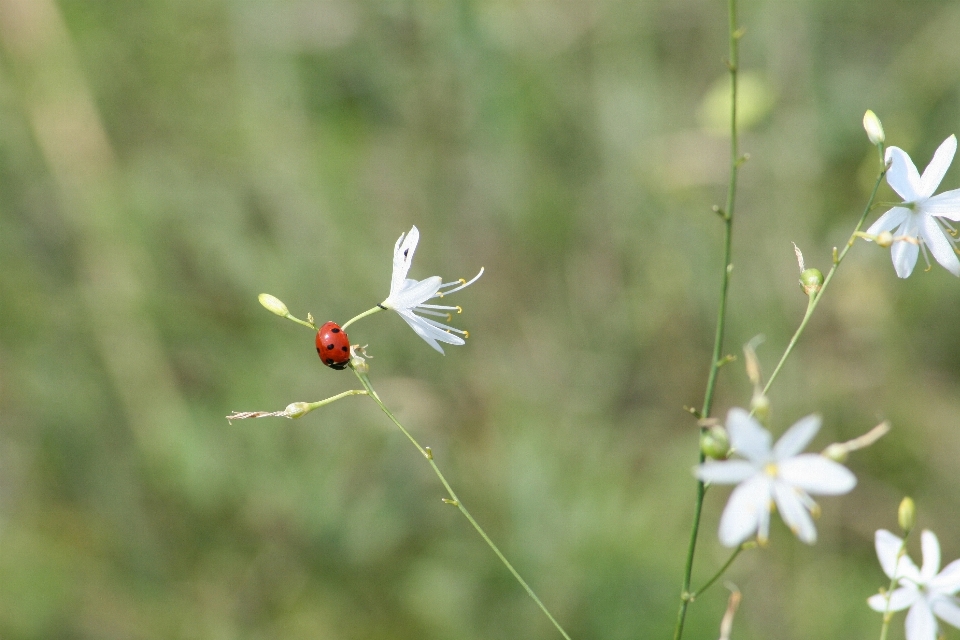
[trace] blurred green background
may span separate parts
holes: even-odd
[[[461,497],[575,639],[666,638],[672,633],[693,500],[697,426],[681,407],[702,402],[718,295],[721,224],[709,208],[725,198],[728,141],[715,130],[726,103],[711,96],[725,75],[726,3],[718,0],[359,1],[0,0],[0,638],[242,638],[407,639],[554,638],[558,635],[455,509],[441,504],[442,489],[420,455],[366,398],[349,398],[299,420],[225,421],[232,410],[276,410],[359,386],[351,374],[321,367],[310,331],[263,311],[256,294],[272,292],[298,315],[342,322],[387,296],[393,242],[414,223],[423,233],[411,276],[471,277],[482,264],[487,275],[456,298],[469,343],[437,355],[393,314],[379,314],[350,327],[351,341],[370,345],[372,379],[384,399],[435,456]],[[871,545],[875,528],[894,528],[897,503],[907,493],[919,504],[919,524],[939,533],[945,561],[960,557],[960,282],[940,267],[900,281],[886,251],[862,242],[854,248],[772,393],[774,433],[814,410],[826,418],[815,447],[856,436],[888,417],[895,431],[848,463],[861,482],[852,495],[823,499],[817,546],[805,547],[776,519],[769,547],[743,555],[728,575],[744,592],[735,638],[876,638],[881,620],[864,602],[884,582]],[[868,107],[883,119],[889,142],[910,152],[922,169],[943,138],[960,130],[960,3],[939,1],[747,0],[740,6],[749,118],[737,220],[727,352],[763,332],[762,361],[768,374],[804,311],[791,241],[825,272],[865,203],[877,161],[859,122]],[[708,494],[694,583],[702,583],[728,555],[715,538],[727,488]],[[715,638],[726,596],[721,586],[691,607],[687,638]],[[722,370],[715,413],[749,402],[741,358]],[[956,164],[941,188],[960,187]],[[899,616],[890,638],[903,637]]]

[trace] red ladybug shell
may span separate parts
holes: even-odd
[[[346,333],[340,327],[337,323],[330,321],[321,326],[316,336],[316,346],[318,354],[324,364],[336,370],[342,370],[347,366],[351,358],[350,349],[350,343]]]

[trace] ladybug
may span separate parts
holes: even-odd
[[[347,366],[351,358],[349,338],[336,322],[329,321],[321,326],[316,336],[316,346],[318,354],[324,364],[336,370],[342,370]]]

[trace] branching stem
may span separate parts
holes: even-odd
[[[783,366],[805,329],[809,320],[826,290],[842,261],[860,234],[860,230],[866,218],[870,211],[880,185],[886,173],[885,165],[879,173],[867,204],[857,224],[848,241],[841,252],[835,256],[832,267],[827,274],[819,290],[809,296],[807,309],[801,322],[791,339],[787,347],[762,391],[766,395]]]
[[[729,285],[732,272],[732,229],[735,207],[738,171],[744,160],[740,155],[738,141],[737,116],[739,41],[744,32],[737,27],[737,0],[728,0],[729,67],[731,104],[730,115],[730,176],[726,202],[722,217],[724,225],[724,257],[720,297],[711,363],[701,414],[704,419],[710,416],[718,373],[721,365]],[[674,640],[681,640],[688,606],[691,601],[689,597],[694,558],[706,487],[705,483],[698,480],[696,498],[681,592],[680,603],[674,634]],[[699,462],[703,464],[704,454],[700,451]]]

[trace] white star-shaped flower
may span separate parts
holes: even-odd
[[[816,541],[816,531],[811,514],[820,510],[809,494],[837,495],[849,492],[856,484],[856,477],[842,465],[818,454],[800,454],[820,429],[822,419],[816,415],[807,416],[796,423],[771,447],[772,435],[743,409],[734,408],[729,411],[726,423],[733,451],[744,458],[724,461],[708,461],[696,468],[695,473],[701,481],[719,484],[739,484],[732,493],[720,521],[719,536],[721,543],[729,547],[740,544],[756,532],[759,541],[764,542],[768,539],[771,507],[775,503],[787,525],[804,543],[811,544]]]
[[[419,230],[413,225],[409,233],[401,234],[395,245],[390,295],[378,305],[382,308],[396,311],[418,335],[437,351],[444,353],[439,342],[457,345],[464,345],[464,340],[456,334],[468,337],[467,332],[416,314],[414,311],[427,315],[441,317],[450,320],[452,311],[459,313],[463,310],[458,306],[452,306],[425,304],[429,299],[440,298],[469,286],[483,274],[483,269],[469,282],[462,279],[451,283],[443,283],[441,277],[434,276],[418,281],[406,277],[411,265],[419,238]]]
[[[899,587],[888,594],[876,594],[868,599],[869,606],[877,612],[898,611],[909,608],[905,623],[907,640],[936,640],[938,629],[936,617],[960,629],[960,600],[956,595],[960,588],[960,560],[956,560],[939,572],[941,557],[938,539],[930,530],[924,530],[921,535],[923,561],[922,568],[918,569],[914,563],[906,554],[898,556],[904,541],[887,530],[878,530],[875,535],[875,545],[879,561],[884,572],[892,581],[896,577]]]
[[[960,221],[960,189],[933,195],[953,160],[957,147],[956,137],[952,134],[940,146],[921,176],[908,154],[898,147],[888,147],[885,158],[889,166],[886,176],[888,183],[904,200],[903,204],[884,213],[865,233],[873,235],[896,229],[891,250],[892,260],[898,277],[905,278],[912,274],[920,249],[928,250],[941,265],[956,276],[960,276],[960,262],[954,248],[957,242],[957,230],[945,220]]]

